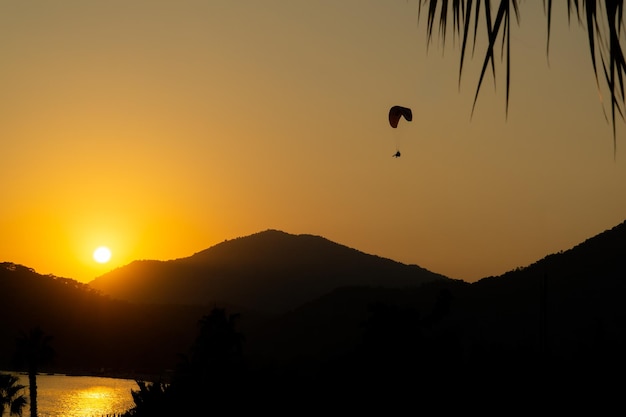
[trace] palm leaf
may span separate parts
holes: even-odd
[[[479,92],[483,81],[487,66],[491,61],[495,81],[495,72],[494,55],[493,51],[499,30],[508,8],[507,0],[501,0],[500,5],[492,28],[490,24],[488,24],[489,43],[484,60],[475,94],[472,110],[472,115],[473,115]],[[488,23],[491,15],[488,14]],[[508,98],[507,100],[507,109],[508,107]],[[507,93],[508,91],[508,84],[507,86]]]
[[[461,51],[459,73],[459,89],[460,87],[461,78],[464,60],[469,30],[469,23],[471,16],[472,0],[468,0],[467,5],[467,10],[465,13],[463,27],[463,33]],[[478,0],[477,5],[481,4]]]
[[[438,31],[444,46],[448,27],[448,15],[452,13],[452,30],[461,40],[459,71],[459,89],[463,71],[470,31],[473,22],[473,37],[472,56],[474,55],[478,33],[478,23],[481,17],[484,19],[488,40],[474,97],[472,108],[473,116],[479,93],[489,65],[496,83],[496,75],[494,53],[495,44],[501,34],[501,58],[506,61],[506,115],[508,116],[511,76],[511,10],[514,14],[519,25],[519,6],[517,0],[500,0],[497,9],[495,19],[492,18],[492,6],[489,0],[422,0],[417,14],[421,15],[422,3],[428,4],[427,29],[427,44],[431,43],[434,28],[438,19]],[[626,77],[626,62],[620,41],[621,31],[623,24],[623,0],[606,0],[602,3],[595,0],[567,0],[567,15],[569,23],[574,12],[580,26],[586,27],[590,56],[596,84],[600,97],[602,97],[600,83],[599,66],[604,76],[603,80],[610,93],[611,99],[611,121],[615,153],[616,149],[616,122],[618,116],[625,120],[626,104],[624,81]],[[544,0],[544,11],[547,19],[546,56],[549,60],[553,4],[552,0]],[[604,117],[609,121],[603,104]]]
[[[546,52],[546,56],[548,59],[548,66],[549,64],[549,47],[550,43],[551,23],[551,22],[552,1],[548,0],[547,7],[545,0],[544,1],[544,6],[547,18],[547,33]],[[570,15],[570,0],[568,0],[568,19]]]

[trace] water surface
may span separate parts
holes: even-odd
[[[123,413],[134,406],[130,390],[137,390],[138,386],[134,380],[85,376],[40,375],[37,377],[38,395],[38,417],[98,417]],[[18,375],[21,384],[26,386],[23,394],[28,398],[29,394],[28,387],[28,376]],[[30,410],[28,406],[24,409],[23,416],[30,416]]]

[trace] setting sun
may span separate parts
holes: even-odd
[[[111,253],[110,249],[104,246],[99,246],[101,247],[96,248],[94,252],[93,253],[93,257],[96,262],[101,263],[105,263],[109,261],[111,257]]]

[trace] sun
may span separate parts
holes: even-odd
[[[101,263],[105,263],[109,261],[111,257],[111,252],[109,248],[105,246],[101,246],[97,248],[96,248],[93,253],[93,258],[96,262]]]

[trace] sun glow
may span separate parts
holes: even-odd
[[[96,248],[93,253],[93,258],[96,262],[101,263],[105,263],[109,261],[111,257],[111,253],[110,249],[104,246],[99,246],[101,247]]]

